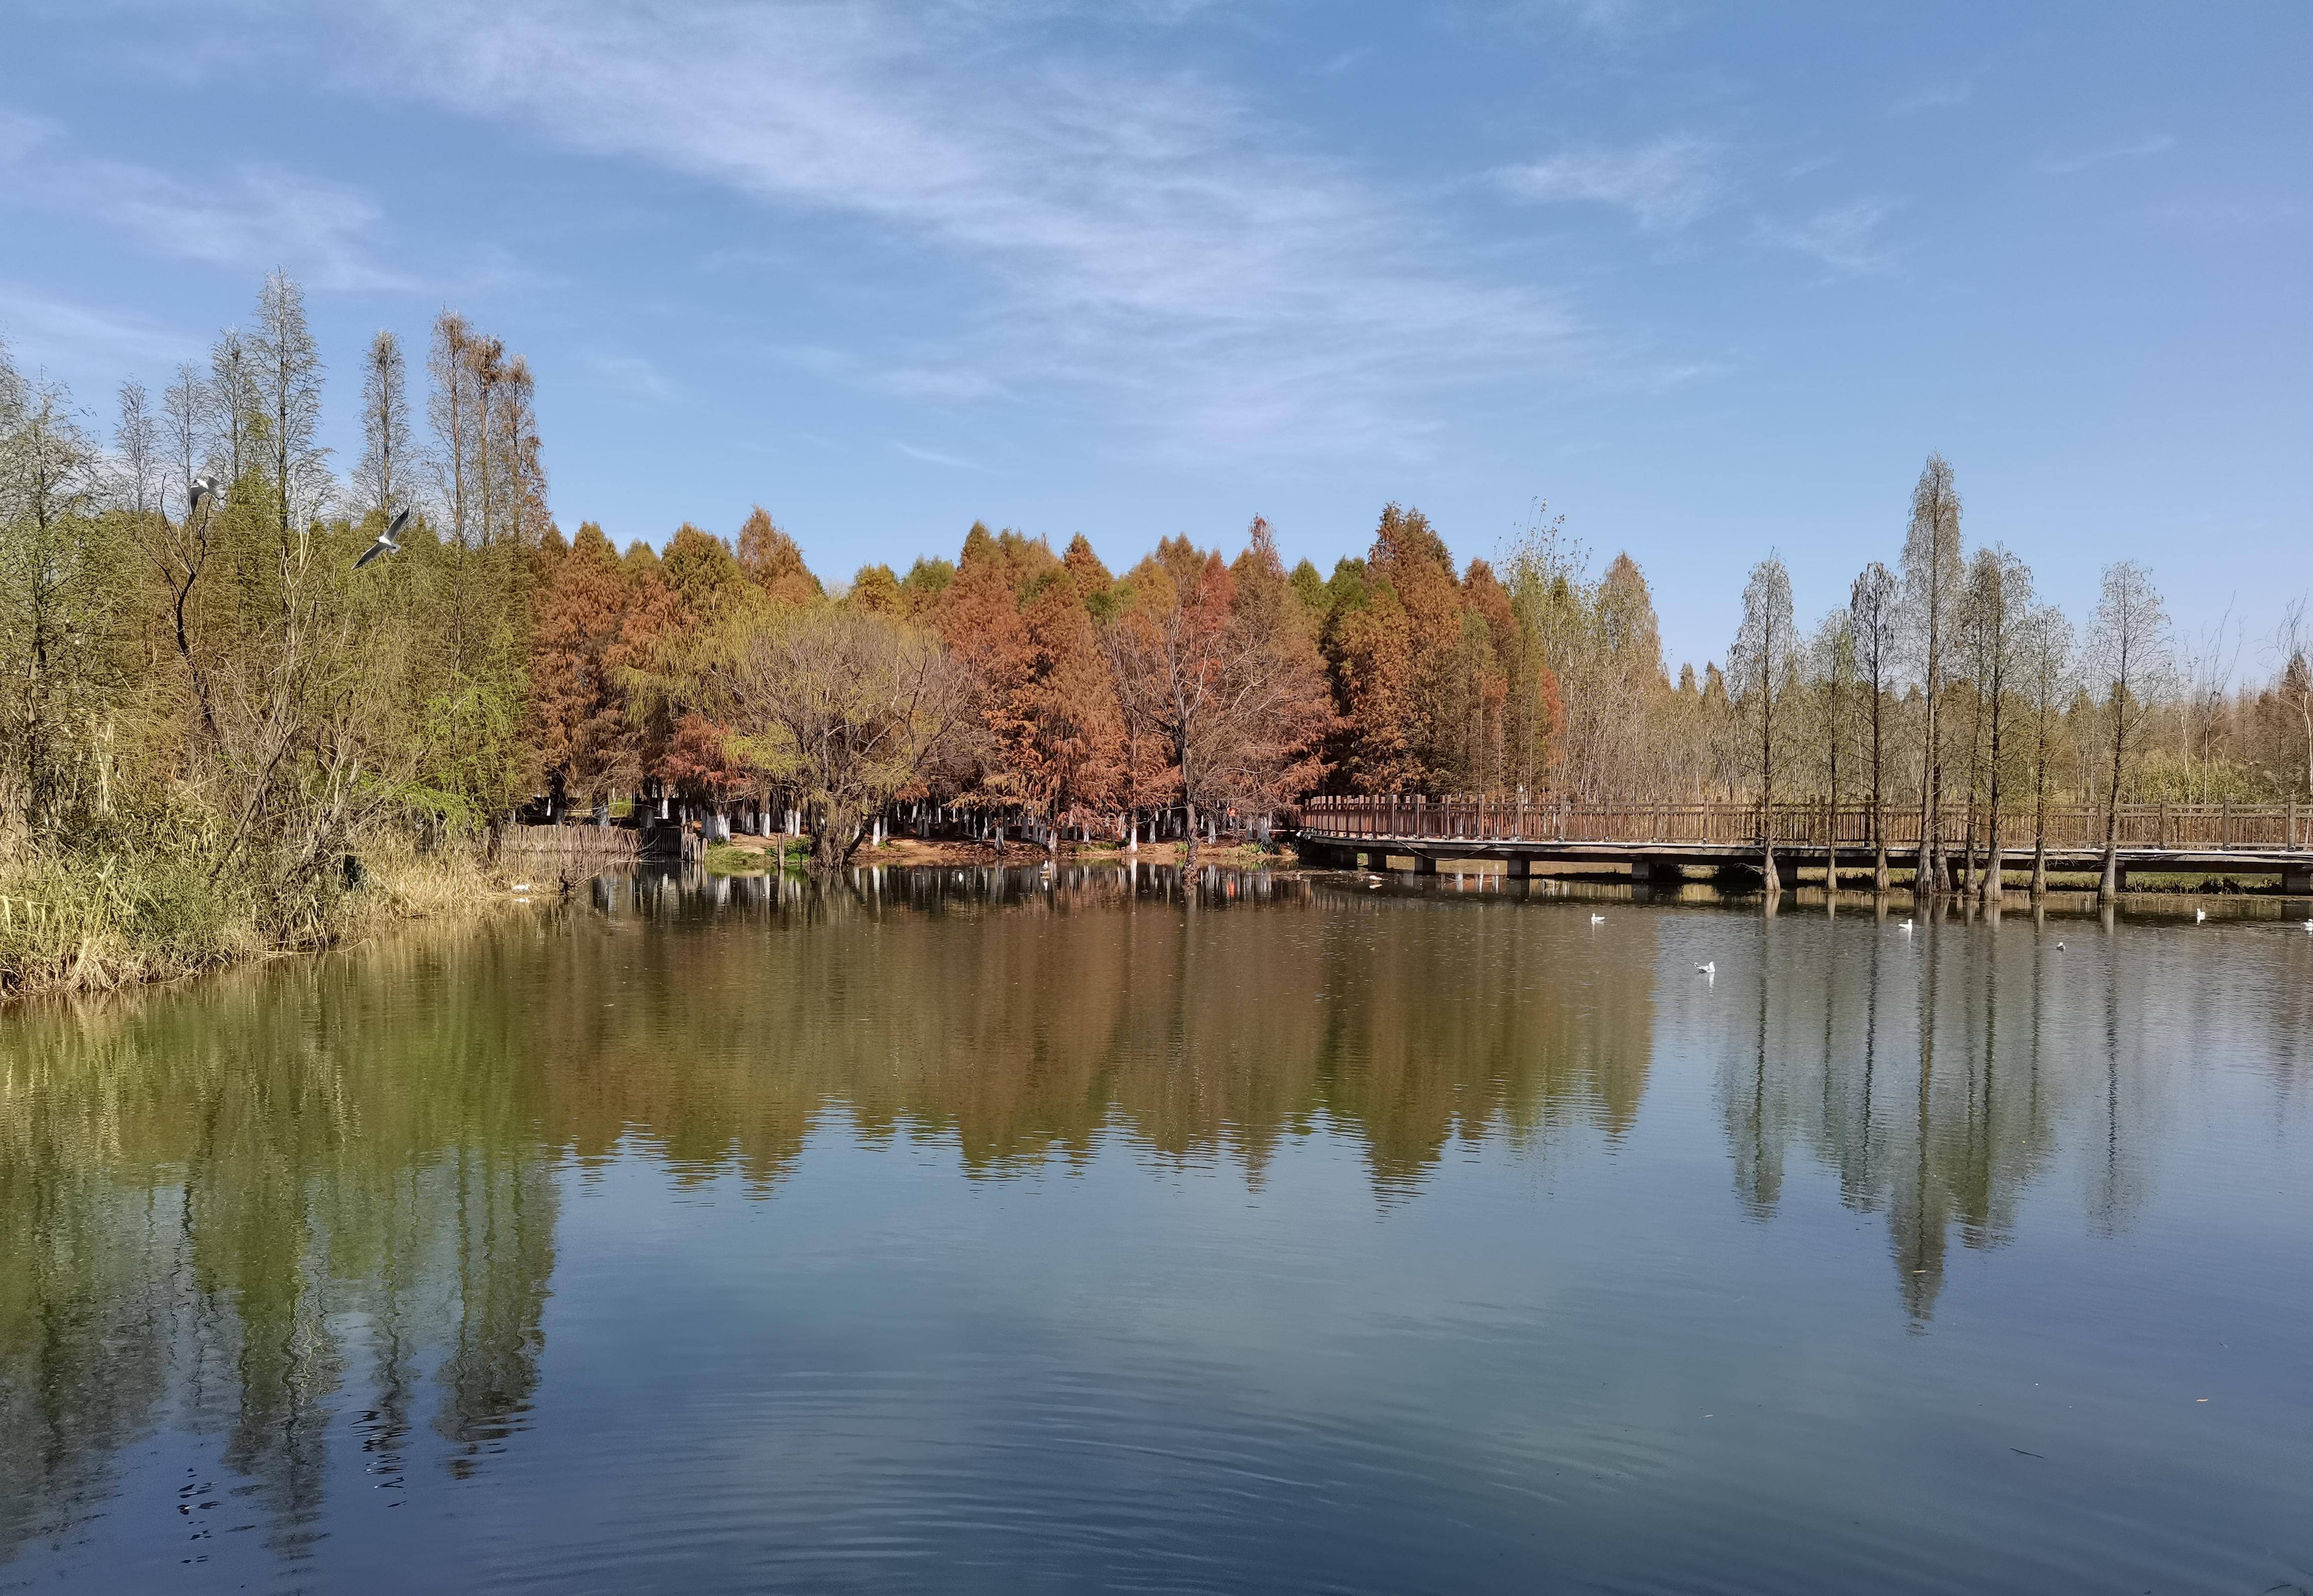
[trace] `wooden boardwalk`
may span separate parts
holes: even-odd
[[[1770,815],[1756,804],[1580,805],[1556,802],[1389,795],[1312,797],[1297,811],[1297,846],[1306,857],[1351,866],[1407,857],[1418,873],[1430,873],[1443,860],[1501,861],[1513,877],[1527,875],[1535,863],[1628,866],[1640,880],[1669,875],[1688,866],[1761,865],[1771,826],[1780,876],[1790,881],[1802,866],[1821,869],[1835,854],[1842,869],[1868,868],[1875,849],[1869,805],[1807,802],[1776,804]],[[2119,811],[2118,858],[2122,870],[2279,876],[2287,890],[2313,892],[2313,804],[2125,805]],[[2071,806],[2047,815],[2048,867],[2071,872],[2102,868],[2106,818],[2102,810]],[[2029,871],[2034,855],[2033,818],[2028,811],[2003,813],[2002,861],[2009,874]],[[1922,815],[1913,808],[1881,816],[1891,863],[1908,867],[1921,846]],[[1971,845],[1969,819],[1964,806],[1941,817],[1941,843],[1948,854],[1964,859]],[[1976,814],[1972,844],[1981,859],[1987,846],[1984,816]]]

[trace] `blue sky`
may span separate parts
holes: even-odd
[[[1385,500],[1420,504],[1462,557],[1494,554],[1544,498],[1601,559],[1627,548],[1653,579],[1673,659],[1722,653],[1747,566],[1774,546],[1810,614],[1836,602],[1862,560],[1895,554],[1910,485],[1930,448],[1955,461],[1973,540],[2004,540],[2080,613],[2109,558],[2150,562],[2188,636],[2232,609],[2257,631],[2313,579],[2313,487],[2308,485],[2313,12],[2300,4],[1735,7],[1672,0],[919,0],[915,4],[12,0],[0,113],[0,333],[101,412],[123,374],[153,385],[246,310],[272,265],[302,276],[335,380],[330,440],[351,463],[356,353],[379,325],[420,346],[433,311],[453,303],[533,363],[557,518],[659,541],[685,519],[727,533],[761,501],[825,575],[955,548],[973,518],[1094,545],[1119,566],[1170,532],[1236,547],[1253,513],[1268,516],[1288,558],[1360,553]]]

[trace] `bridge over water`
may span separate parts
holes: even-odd
[[[1512,878],[1527,877],[1536,864],[1628,868],[1635,881],[1676,881],[1688,867],[1762,866],[1771,827],[1778,873],[1784,885],[1796,885],[1802,868],[1869,869],[1874,855],[1873,812],[1869,804],[1804,802],[1775,804],[1771,813],[1755,803],[1587,805],[1526,799],[1318,796],[1300,806],[1296,847],[1313,863],[1386,869],[1391,859],[1407,859],[1416,873],[1434,873],[1444,861],[1499,862]],[[2286,891],[2313,893],[2313,804],[2124,804],[2119,811],[2117,857],[2121,873],[2172,872],[2278,877]],[[2047,811],[2044,832],[2050,871],[2101,871],[2107,819],[2102,808],[2069,807]],[[2035,854],[2035,820],[2029,808],[2003,811],[2002,863],[2011,881],[2030,872]],[[1969,817],[1964,805],[1941,817],[1941,846],[1957,862],[1972,849],[1988,869],[1985,816]],[[1922,843],[1922,816],[1914,809],[1879,816],[1892,864],[1909,867]]]

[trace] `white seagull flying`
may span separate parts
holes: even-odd
[[[399,552],[400,546],[397,539],[410,518],[411,510],[407,505],[396,513],[386,529],[371,547],[356,560],[353,568],[358,570],[381,556]]]

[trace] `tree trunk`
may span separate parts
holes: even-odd
[[[822,874],[837,873],[847,867],[866,833],[865,821],[856,811],[836,814],[831,806],[819,811],[820,826],[811,835],[810,869]]]
[[[2000,794],[1997,773],[1998,737],[1994,735],[1994,772],[1989,802],[1986,873],[1982,893],[1987,904],[2002,900],[2004,891],[2003,844]]]
[[[1774,852],[1773,819],[1771,802],[1762,802],[1762,824],[1763,889],[1771,902],[1781,895],[1781,886]]]

